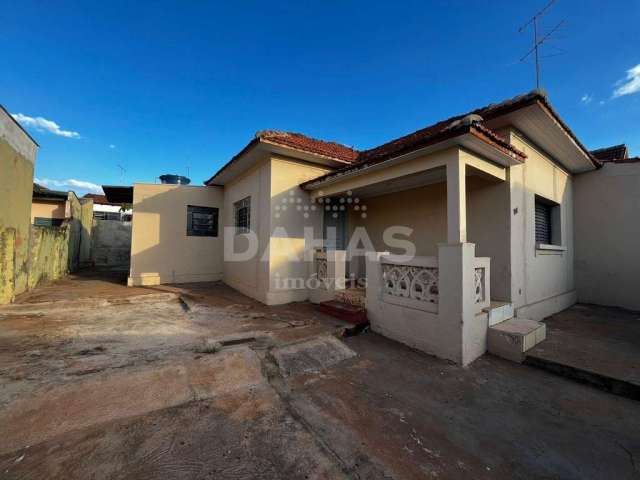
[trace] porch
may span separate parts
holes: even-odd
[[[491,317],[494,323],[508,318],[510,291],[509,265],[510,257],[508,165],[497,165],[459,148],[452,148],[392,167],[361,177],[339,181],[311,192],[312,199],[323,206],[325,249],[316,252],[310,274],[319,279],[328,279],[333,288],[323,288],[311,294],[312,302],[338,297],[357,304],[357,290],[344,287],[359,286],[368,318],[374,331],[426,352],[466,365],[487,351],[487,333]],[[335,280],[349,278],[345,284]]]

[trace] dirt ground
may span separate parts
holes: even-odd
[[[345,325],[304,303],[268,308],[220,284],[195,284],[153,289],[123,287],[118,276],[81,274],[37,290],[0,309],[0,478],[193,478],[266,479],[401,478],[608,478],[625,479],[640,478],[640,404],[522,365],[486,356],[465,369],[431,357],[371,333],[339,339]]]

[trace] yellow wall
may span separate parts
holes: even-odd
[[[270,216],[271,220],[270,235],[270,250],[269,254],[270,280],[268,298],[270,304],[304,300],[308,297],[306,290],[288,289],[279,288],[276,278],[307,278],[309,274],[309,264],[304,260],[305,242],[304,231],[305,227],[313,228],[315,238],[321,239],[322,235],[321,209],[312,210],[309,193],[298,187],[302,182],[321,176],[329,170],[325,167],[283,157],[272,157],[271,162],[271,171]]]
[[[223,195],[221,187],[207,187],[145,184],[134,184],[131,260],[129,285],[154,285],[162,283],[180,283],[202,281],[216,281],[222,278],[223,233],[222,229]],[[187,236],[187,205],[219,208],[218,237]]]
[[[0,185],[0,304],[11,302],[14,296],[27,290],[28,283],[27,266],[29,245],[31,200],[33,188],[33,173],[37,146],[13,123],[4,110],[0,109],[0,170],[2,178]]]
[[[70,222],[66,222],[61,227],[38,226],[31,226],[30,254],[28,278],[28,285],[29,289],[34,288],[41,284],[61,278],[67,273],[68,269],[69,240],[70,232]]]
[[[31,206],[31,223],[33,223],[36,217],[43,218],[65,219],[65,209],[66,199],[60,202],[46,201],[38,200],[34,199]]]
[[[224,186],[224,203],[223,226],[230,233],[231,243],[225,246],[229,251],[237,253],[245,252],[249,245],[249,235],[242,233],[234,234],[234,203],[247,197],[251,197],[250,220],[250,228],[254,235],[258,238],[259,252],[248,260],[242,261],[233,261],[227,258],[224,262],[224,282],[243,293],[266,303],[266,293],[268,289],[269,277],[268,262],[261,261],[268,243],[270,224],[269,206],[270,186],[270,160],[266,154],[263,159],[257,162],[254,166]]]

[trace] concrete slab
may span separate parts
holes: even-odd
[[[306,341],[273,349],[271,353],[277,363],[281,373],[285,377],[309,373],[316,373],[333,366],[356,355],[350,348],[346,346],[343,342],[332,336],[323,336]]]
[[[640,312],[633,312],[617,308],[578,304],[564,311],[547,318],[544,322],[547,327],[547,339],[527,353],[526,363],[588,383],[610,391],[640,399]]]

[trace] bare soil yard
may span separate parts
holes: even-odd
[[[465,369],[409,349],[372,333],[339,339],[344,325],[305,303],[276,307],[263,306],[221,284],[195,284],[155,289],[125,288],[115,276],[81,274],[28,294],[16,304],[0,308],[0,478],[220,478],[238,479],[261,478],[527,478],[640,478],[640,404],[522,365],[486,356]]]

